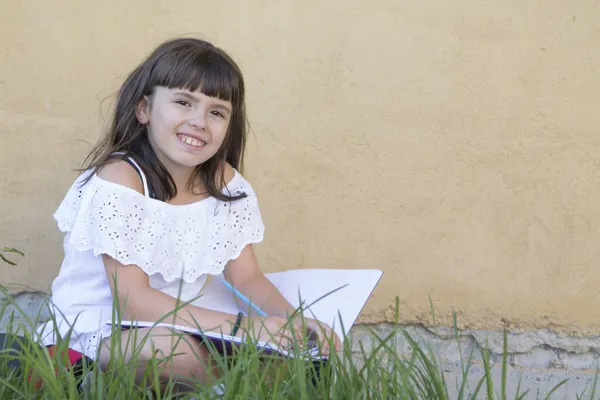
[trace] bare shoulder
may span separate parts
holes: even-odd
[[[111,162],[110,162],[100,168],[97,173],[98,177],[106,181],[121,185],[137,191],[143,194],[144,190],[143,182],[134,167],[124,160],[116,160]]]
[[[224,181],[228,183],[234,178],[236,172],[234,168],[227,162],[225,162],[224,167],[223,178],[224,176]]]

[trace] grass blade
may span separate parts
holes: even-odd
[[[502,364],[501,387],[501,400],[507,400],[506,394],[507,380],[507,375],[508,353],[508,337],[506,328],[503,333],[503,351]]]
[[[486,379],[486,376],[483,376],[479,381],[475,389],[471,395],[470,394],[469,399],[476,399]]]
[[[439,370],[437,366],[433,364],[429,358],[407,332],[403,332],[405,337],[410,344],[412,348],[418,352],[420,359],[427,371],[427,375],[431,382],[435,390],[436,398],[441,399],[448,399],[448,394],[443,375]]]
[[[590,400],[593,400],[595,397],[596,390],[597,388],[598,378],[598,374],[596,374],[594,378],[594,379],[591,392],[590,395]]]
[[[493,382],[490,365],[489,358],[489,351],[487,348],[481,350],[485,372],[485,376],[487,392],[488,399],[493,399],[494,397]]]
[[[552,389],[547,395],[545,398],[546,400],[550,400],[552,394],[563,385],[567,383],[569,379],[564,379],[555,386]]]

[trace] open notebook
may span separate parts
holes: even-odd
[[[299,307],[301,302],[306,317],[316,319],[330,325],[343,342],[345,333],[349,331],[382,276],[382,270],[372,270],[305,269],[266,274],[265,275],[292,305]],[[212,277],[202,292],[202,307],[232,314],[236,314],[240,311],[248,314],[248,306],[222,283],[223,275]],[[193,328],[169,324],[138,321],[120,321],[123,328],[135,326],[139,327],[168,326],[193,335],[201,335],[217,344],[243,344],[243,338],[207,331],[200,332]],[[268,352],[275,352],[289,356],[290,352],[272,343],[258,342],[257,346]],[[308,357],[319,358],[319,353],[317,347],[309,345],[304,351]]]

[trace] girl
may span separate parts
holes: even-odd
[[[223,272],[230,283],[266,311],[269,316],[248,318],[210,310],[202,307],[202,297],[179,309],[168,322],[238,335],[257,333],[261,340],[277,340],[288,346],[293,339],[302,340],[299,319],[294,319],[291,327],[287,318],[295,310],[262,274],[253,253],[252,244],[262,241],[264,228],[255,193],[250,185],[240,174],[246,136],[245,89],[240,69],[224,51],[203,40],[185,38],[164,42],[129,75],[119,91],[113,119],[106,136],[92,151],[86,160],[82,173],[70,189],[55,214],[59,229],[66,234],[64,241],[65,257],[58,276],[52,284],[52,299],[57,320],[39,328],[45,346],[56,344],[55,332],[69,339],[71,350],[97,361],[105,369],[111,357],[108,342],[111,336],[122,335],[121,343],[128,343],[129,331],[115,331],[105,322],[111,319],[114,298],[120,305],[123,318],[130,320],[156,321],[199,295],[208,276]],[[198,339],[174,340],[166,328],[138,329],[137,337],[143,348],[135,358],[144,364],[157,353],[169,357],[161,380],[174,375],[184,380],[194,378],[202,380],[211,375],[208,350]],[[322,333],[321,337],[334,337],[337,350],[341,344],[329,327],[314,320],[306,319],[308,330]],[[139,365],[138,380],[144,374],[144,365]],[[323,351],[328,353],[327,341],[322,340]],[[123,350],[126,361],[132,350]]]

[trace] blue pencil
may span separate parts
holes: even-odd
[[[222,278],[221,282],[240,299],[255,310],[259,315],[263,316],[267,316],[267,314],[257,306],[251,302],[250,301],[249,299],[236,289],[228,282]]]

